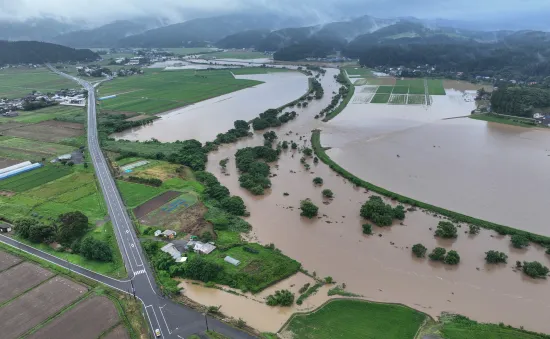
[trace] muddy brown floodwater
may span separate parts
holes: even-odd
[[[338,283],[346,283],[348,291],[364,295],[368,299],[384,302],[399,302],[423,311],[435,317],[444,311],[455,312],[486,322],[499,322],[536,331],[550,332],[550,324],[547,320],[550,304],[549,283],[545,280],[533,280],[514,270],[515,261],[537,260],[548,266],[549,261],[542,248],[535,245],[520,251],[510,247],[508,237],[502,237],[491,231],[485,230],[473,237],[464,233],[467,227],[462,225],[458,239],[451,241],[437,239],[432,236],[440,218],[421,211],[408,212],[404,223],[385,228],[374,227],[374,236],[366,236],[361,233],[360,205],[371,195],[363,189],[358,189],[323,164],[313,165],[308,173],[299,162],[301,155],[295,151],[284,151],[271,172],[278,175],[272,178],[273,188],[266,196],[254,197],[239,186],[233,155],[238,148],[263,144],[261,134],[257,132],[254,137],[221,148],[209,156],[208,168],[232,193],[242,196],[251,215],[247,220],[254,226],[249,238],[262,243],[273,243],[287,255],[301,262],[306,270],[317,272],[318,276],[332,276]],[[467,115],[470,111],[462,109],[461,96],[449,96],[451,112],[440,112],[420,107],[397,106],[401,116],[388,119],[380,126],[371,121],[367,105],[356,105],[356,115],[363,114],[361,127],[365,127],[364,134],[368,136],[371,130],[387,133],[427,124],[455,114]],[[326,96],[319,101],[313,101],[308,108],[297,110],[299,118],[276,130],[280,140],[294,140],[301,146],[309,143],[311,131],[316,128],[328,129],[332,123],[326,124],[312,118],[331,100],[331,93],[339,87],[332,79],[337,70],[329,69],[322,81]],[[416,243],[422,243],[430,250],[438,246],[457,250],[461,256],[461,263],[456,268],[411,257],[410,247]],[[308,197],[318,206],[321,218],[310,220],[300,217],[299,202]],[[484,253],[492,248],[509,254],[509,263],[502,265],[484,265]],[[331,202],[323,201],[321,190],[329,187],[336,196]],[[222,175],[218,162],[229,157],[228,176]],[[315,187],[311,181],[317,175],[324,179],[323,187]],[[525,205],[534,202],[532,198],[515,208],[521,214]],[[454,195],[446,186],[439,195]],[[347,142],[344,128],[339,140],[343,143]],[[458,159],[468,156],[467,151],[454,156]],[[362,131],[356,130],[349,137],[357,137]],[[432,162],[433,167],[441,167],[440,161]],[[350,128],[360,120],[348,121]],[[464,168],[465,172],[474,172],[478,169]],[[337,117],[347,117],[347,109]],[[376,105],[383,111],[387,105]],[[363,158],[365,154],[357,154],[355,158]],[[383,166],[383,162],[369,166]],[[487,139],[495,138],[488,132]],[[455,160],[456,167],[462,163]],[[505,197],[493,196],[496,200]]]

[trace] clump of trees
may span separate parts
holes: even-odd
[[[433,251],[429,254],[429,258],[434,261],[443,261],[445,258],[446,251],[444,248],[440,247],[436,247],[436,248],[432,250]]]
[[[457,228],[455,225],[450,222],[446,221],[440,221],[435,232],[435,236],[437,236],[443,238],[456,238],[458,235]]]
[[[516,248],[520,249],[525,248],[529,246],[529,239],[522,235],[516,234],[511,236],[511,242],[513,247]]]
[[[312,156],[313,152],[311,148],[306,147],[306,148],[303,149],[303,151],[304,155],[309,157]]]
[[[443,261],[445,264],[452,265],[457,265],[460,261],[460,257],[458,253],[454,250],[450,250],[445,257]]]
[[[271,146],[274,141],[278,138],[275,132],[274,131],[270,131],[263,134],[265,147],[266,146]]]
[[[469,234],[470,234],[474,235],[479,234],[480,230],[480,227],[479,226],[470,224],[469,227]]]
[[[272,306],[282,306],[286,307],[291,306],[294,302],[294,294],[288,290],[277,290],[273,295],[269,295],[266,300],[267,300],[267,305]]]
[[[360,216],[366,219],[370,220],[374,223],[379,226],[391,226],[393,222],[393,219],[404,220],[405,216],[405,211],[403,206],[399,205],[393,208],[388,204],[384,204],[382,198],[378,196],[371,196],[368,201],[363,204],[360,211]]]
[[[271,187],[271,182],[269,178],[270,168],[267,162],[272,162],[277,160],[279,156],[279,151],[265,146],[258,146],[256,147],[247,147],[238,150],[235,155],[237,168],[240,170],[241,174],[239,178],[240,186],[248,190],[253,194],[258,195],[264,195],[264,190]]]
[[[168,155],[167,160],[172,163],[182,164],[190,168],[195,171],[201,171],[205,169],[207,160],[207,155],[208,149],[204,149],[202,143],[193,139],[180,142],[175,142],[181,144],[179,152]]]
[[[160,187],[162,184],[162,180],[161,180],[157,178],[145,178],[133,176],[129,176],[127,179],[127,181],[143,184],[156,187]]]
[[[487,263],[493,264],[502,263],[506,263],[508,257],[505,253],[494,250],[491,250],[485,253],[486,255],[485,259]]]
[[[334,194],[333,194],[332,190],[328,189],[324,189],[322,192],[322,195],[327,198],[333,198]]]
[[[21,218],[14,221],[14,228],[15,234],[34,243],[50,243],[57,242],[63,246],[71,249],[73,253],[80,254],[87,259],[108,262],[113,260],[113,253],[108,241],[90,236],[85,236],[89,229],[88,219],[82,212],[76,211],[59,215],[58,219],[51,224],[45,224],[33,218]]]
[[[425,257],[426,251],[427,253],[427,248],[423,245],[419,243],[412,246],[412,252],[416,257],[421,258]]]
[[[200,171],[195,173],[196,179],[205,186],[204,195],[211,200],[211,202],[214,206],[219,207],[231,214],[237,216],[243,216],[247,214],[246,207],[243,200],[238,196],[230,196],[229,190],[219,182],[215,176],[208,172]]]
[[[546,278],[549,272],[548,268],[537,261],[528,262],[524,261],[522,269],[525,274],[533,278]]]
[[[311,219],[312,218],[318,215],[318,207],[310,201],[308,200],[302,200],[300,205],[301,213],[300,215]]]
[[[225,133],[221,133],[216,136],[214,143],[219,144],[231,143],[235,142],[240,139],[251,135],[250,130],[249,132],[250,126],[246,121],[242,120],[235,120],[234,123],[234,128],[229,130]]]
[[[276,109],[269,109],[264,112],[260,113],[258,117],[252,120],[252,128],[256,131],[265,129],[271,127],[278,127],[287,122],[294,119],[297,115],[295,111],[285,113],[279,117],[280,110]]]
[[[316,177],[313,179],[313,183],[316,185],[322,185],[323,183],[323,179],[320,177]]]

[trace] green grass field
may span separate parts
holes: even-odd
[[[408,86],[394,86],[392,93],[393,94],[408,94],[409,88]]]
[[[396,86],[405,86],[409,88],[409,94],[425,94],[425,92],[424,79],[403,79],[405,80],[398,79],[396,82]]]
[[[369,77],[373,77],[372,71],[369,69],[365,68],[361,68],[358,66],[356,67],[346,67],[344,68],[348,74],[348,75],[353,76]]]
[[[525,127],[530,128],[540,126],[531,120],[523,119],[520,117],[506,117],[500,116],[493,114],[473,114],[468,117],[472,119],[504,124]]]
[[[429,79],[427,80],[428,86],[428,91],[430,95],[446,95],[445,89],[444,89],[443,85],[443,81],[439,79]]]
[[[90,168],[89,170],[74,173],[23,192],[10,197],[0,196],[0,209],[4,216],[12,220],[24,216],[34,216],[40,219],[54,219],[63,213],[79,210],[87,216],[92,223],[98,220],[102,220],[106,214],[106,209],[104,205],[103,199],[99,191],[94,177]]]
[[[370,103],[388,103],[388,102],[390,98],[390,94],[375,94],[371,100]]]
[[[462,316],[456,316],[450,321],[444,321],[440,333],[447,339],[546,339],[550,337],[547,335],[541,335],[503,326],[500,326],[496,324],[486,324],[478,323]]]
[[[141,184],[134,183],[118,180],[117,182],[117,186],[126,206],[133,208],[138,206],[158,195],[164,192],[165,189],[158,187],[154,187]]]
[[[32,111],[19,111],[19,116],[12,118],[8,119],[0,119],[0,124],[9,121],[13,122],[30,123],[37,123],[48,120],[52,120],[56,118],[61,118],[68,117],[76,115],[80,115],[86,112],[84,108],[72,106],[56,105]]]
[[[354,300],[336,300],[328,303],[313,313],[304,315],[295,315],[286,328],[293,332],[293,339],[331,339],[335,338],[356,339],[413,339],[426,316],[418,311],[400,305],[380,304]]]
[[[47,155],[59,155],[67,153],[71,153],[74,149],[74,147],[58,144],[19,138],[13,138],[4,140],[0,140],[0,149],[4,147],[18,150],[41,153]]]
[[[388,94],[392,93],[394,86],[379,86],[376,92],[378,94]]]
[[[156,69],[146,69],[144,75],[116,79],[106,83],[99,88],[99,97],[116,94],[118,97],[99,102],[101,109],[106,110],[153,114],[194,103],[259,84],[258,81],[235,79],[228,70],[208,70],[198,71],[192,70],[170,71],[163,71]]]
[[[71,173],[70,167],[61,166],[47,165],[47,166],[17,175],[0,181],[0,190],[4,190],[16,192],[23,192],[60,178]]]
[[[43,93],[52,92],[66,88],[78,88],[77,84],[70,80],[59,76],[44,68],[31,69],[21,68],[15,68],[9,69],[0,70],[0,97],[15,98],[21,97],[31,93],[34,89]]]
[[[271,58],[270,56],[266,56],[264,53],[260,52],[245,52],[235,51],[233,52],[218,52],[214,53],[204,54],[204,58],[207,59],[217,58],[218,59],[256,59]]]

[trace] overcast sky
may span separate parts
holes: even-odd
[[[414,16],[421,18],[472,19],[479,19],[501,17],[511,18],[520,17],[524,20],[530,14],[550,13],[550,0],[380,0],[0,0],[0,19],[24,19],[36,17],[47,17],[62,18],[78,21],[84,20],[91,23],[104,23],[118,19],[128,19],[145,16],[165,18],[172,22],[177,22],[196,17],[201,17],[226,13],[265,9],[306,16],[310,18],[318,18],[319,22],[359,16],[365,14],[381,17]]]

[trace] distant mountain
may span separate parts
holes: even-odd
[[[129,36],[144,32],[148,28],[146,23],[138,23],[130,21],[116,21],[96,28],[87,30],[79,30],[56,36],[52,40],[52,42],[63,45],[80,48],[93,47],[112,47],[116,45],[119,40]]]
[[[0,65],[9,64],[16,64],[25,63],[40,64],[49,62],[86,61],[93,61],[98,59],[99,55],[88,49],[75,49],[55,44],[33,41],[17,41],[13,42],[5,41],[0,41]]]
[[[259,44],[269,35],[270,31],[268,30],[247,30],[245,31],[236,33],[225,37],[216,43],[216,46],[220,48],[255,48],[260,51]]]
[[[24,21],[16,21],[0,20],[0,40],[7,40],[11,41],[22,40],[48,41],[53,38],[53,37],[76,29],[75,25],[68,24],[52,19],[45,18],[43,19],[31,19]]]
[[[118,46],[123,47],[178,47],[186,45],[190,42],[197,44],[200,42],[216,42],[230,35],[248,30],[270,30],[297,24],[299,19],[278,16],[270,14],[234,14],[216,17],[195,19],[184,22],[150,30],[143,33],[125,38],[119,41]]]

